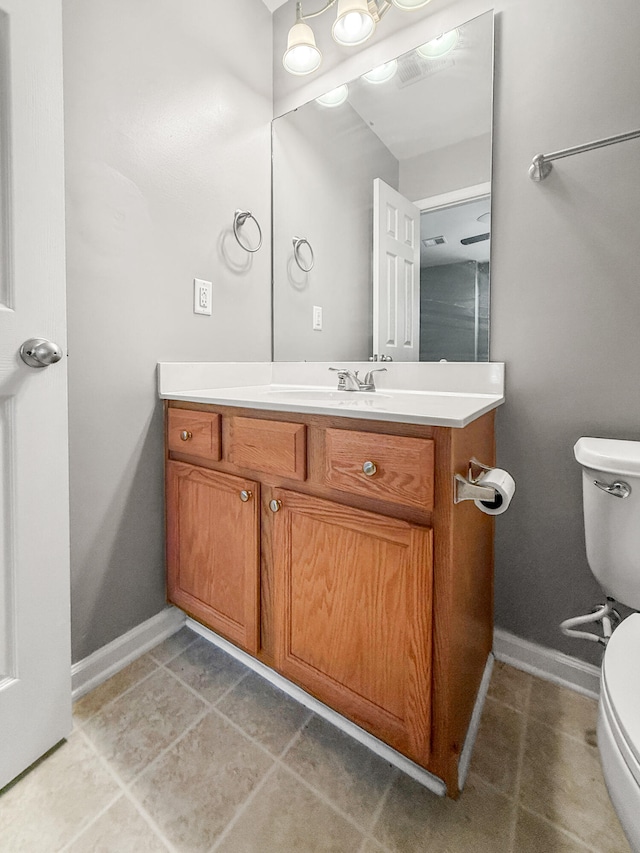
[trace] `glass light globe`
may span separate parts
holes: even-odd
[[[347,84],[343,84],[315,99],[318,104],[328,107],[335,107],[341,105],[347,100],[348,94],[348,88]]]
[[[299,21],[291,27],[288,36],[288,46],[283,58],[283,65],[288,72],[295,75],[305,75],[317,70],[321,63],[322,55],[315,43],[315,38],[310,27],[303,22]]]
[[[418,54],[422,57],[428,59],[434,59],[443,57],[450,52],[457,46],[459,38],[459,33],[458,29],[454,29],[439,36],[422,45],[416,49]]]
[[[395,59],[381,65],[362,75],[364,79],[371,83],[378,84],[386,82],[394,77],[397,71],[398,63]]]
[[[375,29],[375,22],[368,8],[367,0],[339,0],[338,5],[337,17],[332,28],[332,35],[335,41],[342,45],[351,46],[359,45],[368,39],[373,33]]]

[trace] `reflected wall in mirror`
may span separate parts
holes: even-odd
[[[321,97],[273,121],[273,359],[280,361],[358,361],[375,359],[472,361],[489,359],[489,305],[490,193],[493,69],[493,14],[489,12]]]

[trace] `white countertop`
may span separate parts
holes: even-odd
[[[360,371],[361,378],[370,370],[381,365],[366,363],[265,363],[161,363],[158,367],[158,385],[161,398],[208,404],[230,405],[263,410],[304,413],[461,428],[504,402],[504,365],[497,363],[387,363],[385,373],[375,373],[377,391],[373,392],[337,391],[337,380],[327,383],[328,366],[337,366]]]

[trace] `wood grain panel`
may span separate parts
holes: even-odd
[[[170,461],[167,465],[167,533],[168,599],[254,655],[259,646],[259,514],[260,488],[258,483]],[[251,499],[245,503],[239,498],[242,489],[253,492]]]
[[[220,437],[220,415],[216,413],[191,411],[169,408],[167,416],[167,446],[169,451],[182,452],[212,460],[219,460],[221,456]],[[183,434],[188,436],[186,440],[182,439]]]
[[[304,480],[306,476],[306,425],[280,421],[276,422],[255,418],[233,417],[224,421],[227,428],[225,439],[225,457],[235,465],[255,471],[277,474],[295,480]]]
[[[280,671],[365,728],[422,764],[428,760],[430,732],[431,638],[432,569],[431,564],[431,530],[394,519],[344,507],[296,493],[275,489],[272,494],[283,503],[274,521],[274,565],[276,648],[276,664]]]
[[[429,510],[433,505],[433,488],[434,445],[432,440],[384,434],[380,435],[340,429],[327,429],[325,435],[325,469],[324,482],[333,488],[376,497],[384,500]],[[375,462],[377,470],[373,476],[368,476],[362,471],[365,461]]]
[[[439,532],[436,538],[434,569],[434,682],[437,686],[433,696],[433,750],[430,769],[447,783],[448,795],[458,796],[458,764],[479,687],[493,640],[493,540],[495,519],[480,512],[471,500],[456,505],[453,501],[453,473],[467,475],[469,459],[474,456],[487,465],[495,465],[494,412],[490,412],[462,429],[440,429],[437,434],[435,527]]]

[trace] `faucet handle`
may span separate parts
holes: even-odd
[[[375,387],[373,374],[376,372],[387,372],[387,368],[379,368],[370,370],[366,375],[364,381],[364,385],[371,386],[370,390],[375,390]]]

